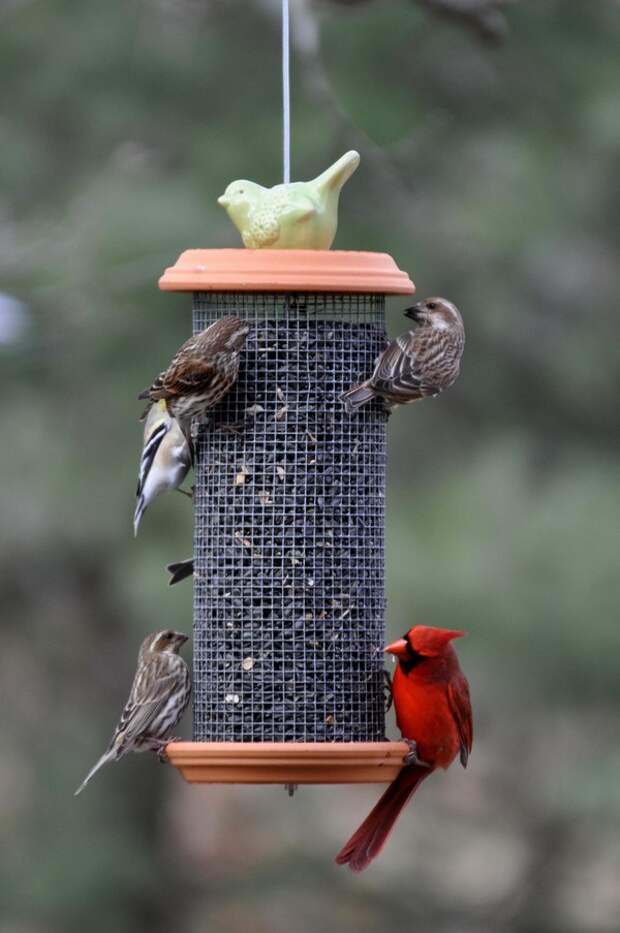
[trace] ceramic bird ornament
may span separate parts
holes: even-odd
[[[337,230],[339,194],[343,186],[359,165],[360,157],[356,151],[349,151],[313,181],[281,184],[268,188],[247,180],[238,180],[230,183],[218,201],[226,210],[241,235],[244,245],[251,249],[310,249],[325,250],[331,247]]]

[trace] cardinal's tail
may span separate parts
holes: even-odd
[[[365,382],[353,387],[341,395],[341,399],[344,403],[347,413],[351,414],[364,405],[373,398],[375,394],[373,389],[369,387]]]
[[[362,872],[380,852],[393,828],[401,811],[424,778],[431,774],[431,769],[412,765],[402,769],[398,776],[389,786],[368,816],[334,859],[339,864],[348,864],[350,869],[356,872]]]
[[[114,746],[105,752],[89,772],[81,784],[77,789],[73,795],[76,796],[81,793],[81,792],[98,770],[104,765],[110,761],[118,759],[118,751]]]
[[[352,150],[344,154],[344,155],[320,175],[316,177],[312,183],[318,189],[323,192],[331,190],[340,190],[359,165],[360,157],[356,151]]]

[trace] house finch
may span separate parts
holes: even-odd
[[[153,750],[165,761],[165,748],[171,732],[179,722],[189,702],[191,691],[191,679],[188,667],[177,652],[187,639],[186,634],[165,630],[148,636],[143,642],[139,651],[137,668],[129,697],[108,748],[88,774],[74,794],[79,794],[97,771],[109,761],[116,761],[129,751]]]
[[[184,560],[167,565],[167,569],[171,576],[169,583],[170,586],[175,584],[194,574],[194,561],[192,557]]]
[[[169,414],[166,401],[161,399],[148,408],[144,430],[144,445],[140,461],[137,491],[137,501],[134,517],[134,536],[136,536],[143,513],[156,497],[164,492],[178,488],[186,476],[191,464],[191,454],[189,445],[177,421]]]
[[[149,398],[154,402],[164,399],[172,416],[177,419],[186,438],[191,442],[191,421],[193,417],[199,417],[221,400],[235,382],[239,368],[239,355],[249,331],[249,325],[232,315],[220,319],[184,343],[173,358],[167,370],[160,374],[149,389],[144,390],[138,398]]]
[[[415,321],[417,326],[413,329],[391,341],[377,359],[372,376],[364,382],[351,388],[341,396],[348,412],[352,413],[374,397],[381,397],[388,409],[400,404],[408,404],[428,396],[435,396],[454,383],[459,373],[459,368],[465,340],[462,318],[456,306],[443,298],[430,298],[412,306],[404,312],[405,316]]]
[[[410,746],[410,752],[405,759],[403,768],[366,819],[336,857],[337,864],[348,864],[353,871],[363,871],[381,851],[401,811],[422,781],[438,768],[447,768],[458,754],[465,768],[472,745],[473,729],[468,684],[450,640],[463,636],[463,632],[416,625],[402,638],[384,649],[399,658],[392,685],[397,722],[403,736]]]

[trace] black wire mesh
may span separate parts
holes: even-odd
[[[385,340],[383,296],[326,294],[196,293],[193,330],[198,331],[225,314],[235,313],[252,323],[236,386],[198,430],[195,467],[194,614],[194,740],[201,741],[379,741],[384,739],[383,663],[384,613],[384,502],[387,416],[376,401],[349,417],[338,396],[369,371]]]

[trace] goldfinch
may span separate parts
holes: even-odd
[[[192,461],[191,452],[188,442],[178,423],[170,414],[165,400],[159,400],[149,407],[144,428],[144,444],[140,463],[137,490],[137,500],[133,525],[136,537],[143,513],[158,495],[167,491],[177,489],[186,477]]]

